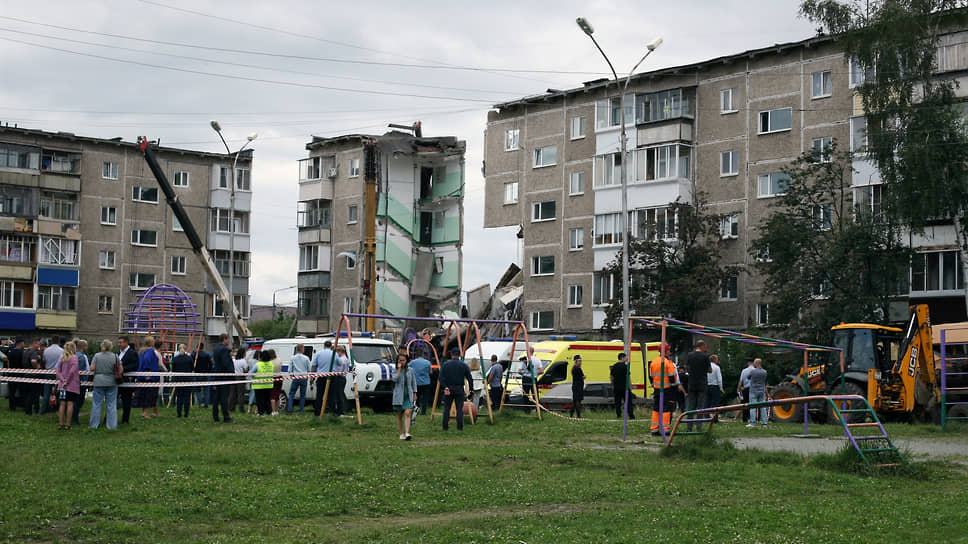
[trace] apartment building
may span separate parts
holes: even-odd
[[[124,317],[137,295],[157,283],[171,283],[188,293],[206,321],[206,334],[213,337],[226,331],[222,308],[204,271],[135,143],[0,125],[0,336],[78,335],[89,339],[112,338],[124,328]],[[229,266],[236,266],[234,294],[246,316],[248,303],[250,180],[251,153],[240,156],[234,221],[229,221],[233,156],[161,147],[157,151],[159,160],[195,227],[213,253],[220,271],[227,276]],[[234,244],[236,259],[229,259],[229,249]]]
[[[768,327],[770,298],[752,264],[768,255],[750,256],[751,243],[776,196],[782,194],[787,177],[780,171],[804,151],[827,146],[832,140],[863,152],[865,116],[853,89],[863,75],[844,54],[839,43],[825,36],[635,75],[622,99],[614,83],[605,79],[591,81],[578,88],[547,93],[497,105],[489,112],[485,141],[485,227],[519,226],[521,266],[525,272],[523,313],[532,331],[595,334],[604,323],[605,307],[615,295],[615,279],[599,271],[616,257],[622,245],[620,123],[624,107],[628,140],[629,237],[672,240],[677,236],[677,219],[668,207],[670,202],[694,202],[695,194],[703,193],[709,212],[721,216],[722,262],[740,271],[722,284],[717,302],[699,316],[703,322],[731,328]],[[933,315],[965,319],[964,289],[953,228],[949,221],[911,239],[920,256],[911,270],[910,293],[897,299],[895,316],[907,316],[907,303],[922,300],[931,304]],[[858,158],[852,183],[855,203],[876,209],[880,201],[880,180],[869,162]],[[946,41],[947,71],[968,69],[964,32]]]
[[[379,136],[353,134],[332,138],[315,137],[306,146],[310,157],[299,161],[299,200],[296,213],[299,230],[299,256],[297,333],[309,335],[335,330],[339,316],[345,312],[365,312],[369,294],[375,297],[377,315],[416,316],[444,315],[459,310],[461,284],[465,142],[451,137],[424,137],[416,135],[395,131]],[[377,186],[376,205],[371,215],[365,207],[365,165],[368,142],[372,142],[372,167]],[[364,240],[369,232],[376,237],[374,282],[364,277]],[[376,327],[390,326],[379,321]]]

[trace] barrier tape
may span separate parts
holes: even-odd
[[[269,378],[266,374],[258,376],[253,374],[203,373],[153,372],[129,372],[124,374],[124,378],[137,377],[182,378],[176,381],[126,382],[116,385],[127,388],[148,387],[190,387],[213,386],[241,384],[250,384],[257,380],[265,380]],[[50,384],[55,385],[60,383],[59,379],[23,377],[18,374],[40,374],[53,375],[55,371],[43,369],[24,369],[2,368],[0,372],[0,382],[15,383]],[[346,372],[332,372],[297,374],[281,373],[272,373],[272,380],[280,382],[290,379],[310,379],[322,377],[344,376],[352,373],[351,370]],[[240,376],[244,379],[209,381],[200,381],[193,378],[209,376],[225,377],[230,376]],[[85,376],[94,375],[93,371],[81,371],[80,374]],[[80,383],[84,386],[89,386],[92,381],[87,380]]]

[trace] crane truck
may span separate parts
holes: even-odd
[[[167,203],[176,217],[191,245],[193,251],[198,257],[206,273],[216,289],[218,298],[223,302],[223,308],[230,308],[232,325],[244,337],[252,336],[242,317],[217,269],[214,260],[202,241],[183,206],[159,163],[150,143],[144,135],[138,139],[140,148],[149,167],[166,197]]]

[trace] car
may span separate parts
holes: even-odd
[[[586,409],[597,409],[606,408],[610,409],[614,407],[614,402],[612,386],[610,382],[586,382],[584,399],[581,406]],[[540,403],[544,408],[554,411],[567,411],[571,409],[572,403],[572,392],[570,383],[563,383],[553,387],[540,398]],[[646,399],[639,398],[634,392],[630,392],[634,405],[646,405]]]

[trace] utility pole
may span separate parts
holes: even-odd
[[[367,139],[364,143],[364,181],[365,185],[364,206],[365,219],[364,256],[364,269],[363,292],[366,302],[366,313],[372,315],[376,314],[375,282],[376,224],[378,152],[375,140]],[[365,321],[365,331],[375,331],[375,318],[367,317]]]

